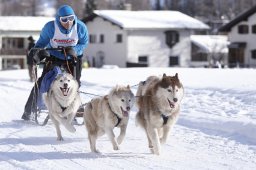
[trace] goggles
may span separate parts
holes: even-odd
[[[75,15],[70,15],[68,16],[60,17],[60,21],[64,23],[67,23],[68,21],[72,21],[70,22],[74,21],[75,17]]]

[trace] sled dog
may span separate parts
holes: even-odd
[[[78,109],[81,104],[81,100],[79,95],[78,90],[79,87],[77,82],[73,76],[71,74],[67,73],[62,73],[64,74],[59,74],[56,78],[52,83],[48,92],[43,94],[43,98],[46,105],[49,111],[49,114],[52,121],[55,126],[57,134],[57,140],[63,140],[63,138],[61,134],[60,124],[62,124],[67,130],[71,132],[75,132],[76,130],[72,124],[71,124],[75,116]]]
[[[161,147],[160,145],[165,143],[167,139],[170,130],[176,121],[178,117],[180,109],[180,103],[183,97],[184,92],[183,87],[178,77],[178,75],[176,72],[175,76],[168,76],[164,73],[162,77],[152,76],[148,77],[146,81],[140,83],[137,92],[137,99],[138,111],[136,115],[136,124],[139,124],[145,131],[148,139],[148,143],[149,147],[153,154],[159,155],[161,151]]]
[[[90,144],[90,148],[92,152],[100,152],[96,148],[96,142],[97,138],[105,134],[106,133],[112,144],[114,150],[119,150],[119,146],[122,142],[125,136],[129,118],[129,113],[135,102],[135,98],[129,86],[122,86],[118,85],[112,89],[109,94],[102,97],[92,99],[85,107],[84,116],[84,120],[86,128],[88,133],[88,137]],[[116,140],[113,130],[116,127],[120,128],[120,133]]]

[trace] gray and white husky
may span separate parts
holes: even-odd
[[[88,103],[85,108],[84,116],[84,120],[88,134],[88,138],[90,143],[90,148],[92,152],[100,152],[96,148],[96,142],[97,138],[105,134],[107,134],[113,146],[113,150],[119,150],[119,146],[122,142],[125,136],[129,118],[129,113],[134,104],[135,100],[134,94],[132,92],[129,86],[117,86],[111,90],[108,95],[101,97],[92,99],[92,101]],[[113,130],[116,127],[120,128],[120,133],[116,140]]]
[[[72,124],[72,122],[80,105],[81,105],[81,100],[78,91],[79,86],[78,85],[77,81],[71,74],[67,73],[63,73],[63,74],[58,75],[54,81],[52,83],[48,92],[43,94],[43,98],[46,105],[49,111],[49,114],[52,121],[55,126],[57,134],[57,140],[63,140],[63,138],[61,134],[60,124],[62,124],[67,130],[71,132],[75,132],[76,130]]]
[[[176,121],[178,117],[180,110],[180,103],[183,97],[184,92],[183,87],[178,77],[178,75],[176,72],[175,76],[168,76],[164,73],[162,77],[152,76],[148,77],[146,81],[140,83],[137,92],[137,97],[138,112],[136,116],[136,123],[143,127],[146,133],[148,140],[149,147],[153,153],[159,155],[161,150],[161,146],[160,145],[165,143],[167,139],[170,130]]]

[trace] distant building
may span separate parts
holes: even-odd
[[[194,66],[201,67],[223,67],[228,65],[228,47],[229,43],[226,35],[191,35],[191,42],[192,48],[191,59],[194,63]]]
[[[230,45],[228,47],[229,51],[228,58],[228,63],[229,67],[256,67],[256,47],[255,43],[256,31],[256,6],[255,6],[241,14],[220,28],[219,31],[220,33],[229,35],[228,36],[228,40],[230,41]]]
[[[0,70],[4,69],[15,68],[25,68],[26,66],[26,51],[28,44],[28,40],[26,39],[30,36],[34,36],[33,37],[36,41],[39,37],[41,30],[46,23],[47,22],[54,19],[55,18],[49,17],[32,17],[4,16],[0,16]]]
[[[176,66],[185,67],[198,65],[198,61],[194,62],[191,57],[191,47],[190,35],[197,34],[205,34],[209,28],[209,26],[200,21],[182,13],[177,11],[130,11],[108,10],[97,10],[91,15],[84,19],[88,28],[90,36],[90,43],[85,53],[89,59],[90,63],[97,67],[101,67],[103,65],[117,65],[120,67],[141,66],[156,67],[169,67]]]

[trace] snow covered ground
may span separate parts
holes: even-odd
[[[182,102],[181,114],[177,123],[174,127],[167,142],[162,149],[162,154],[158,156],[152,155],[149,151],[145,134],[141,128],[135,126],[134,118],[137,110],[136,105],[132,110],[126,136],[119,151],[114,151],[108,138],[104,136],[99,139],[97,144],[101,154],[91,153],[86,130],[84,126],[76,126],[77,131],[73,134],[68,132],[62,127],[64,142],[56,141],[55,129],[51,122],[44,126],[39,126],[30,122],[26,122],[20,119],[29,93],[33,84],[29,81],[27,70],[1,71],[0,76],[0,169],[27,169],[34,170],[43,169],[47,170],[52,169],[112,169],[134,169],[138,170],[155,169],[174,169],[178,170],[183,169],[193,170],[206,169],[219,170],[224,169],[251,170],[256,168],[256,69],[218,69],[166,68],[131,68],[129,69],[87,69],[83,70],[82,84],[81,91],[101,95],[106,94],[111,88],[117,84],[131,85],[134,93],[136,92],[136,84],[150,75],[161,75],[165,73],[173,76],[177,71],[185,89],[185,96]],[[94,96],[81,94],[84,104]]]

